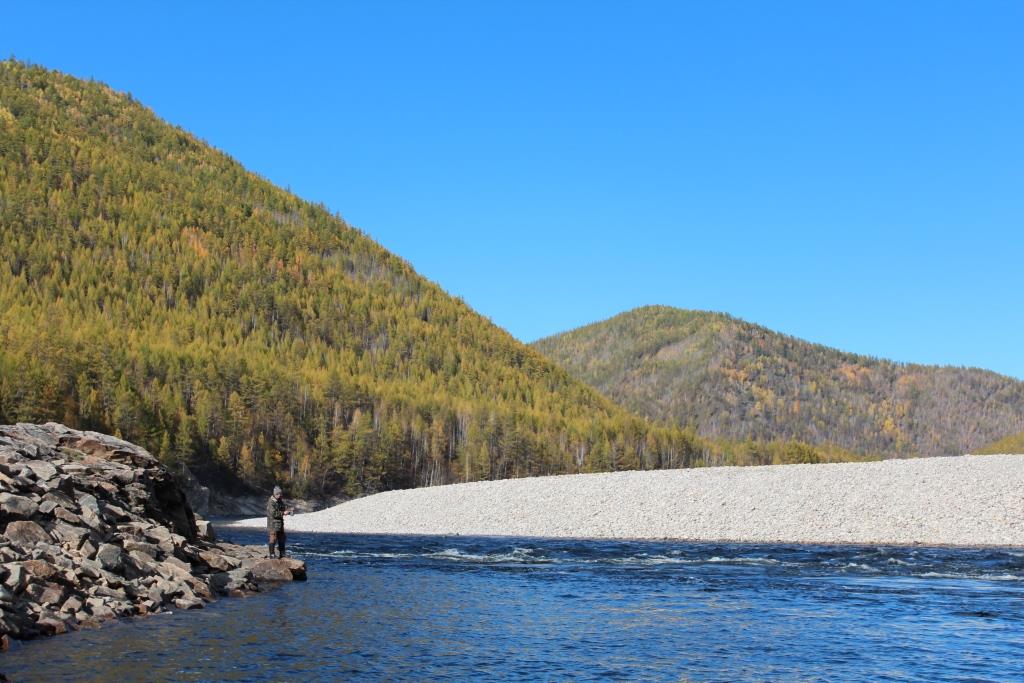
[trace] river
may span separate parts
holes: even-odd
[[[16,644],[0,657],[0,670],[14,681],[511,680],[645,680],[728,681],[744,680],[999,681],[1024,680],[1024,552],[1008,549],[767,545],[492,538],[317,535],[295,533],[290,538],[292,553],[308,561],[309,582],[284,585],[254,597],[220,600],[203,610],[146,617],[49,639]],[[221,535],[236,542],[260,543],[261,533],[231,529]]]

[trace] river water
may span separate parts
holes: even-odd
[[[49,639],[16,644],[0,658],[0,670],[14,681],[511,680],[635,680],[734,681],[739,680],[1024,681],[1024,553],[1018,550],[720,544],[664,542],[322,535],[291,533],[292,554],[308,561],[309,582],[284,585],[259,596],[221,600],[203,610],[141,618]],[[260,543],[262,534],[232,529],[222,535],[235,542]]]

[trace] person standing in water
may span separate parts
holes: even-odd
[[[284,516],[292,513],[291,509],[286,507],[283,497],[283,492],[280,486],[275,486],[267,504],[268,558],[275,558],[275,545],[278,550],[278,557],[285,558],[285,543]]]

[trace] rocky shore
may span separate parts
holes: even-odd
[[[265,547],[250,547],[218,542],[208,521],[197,519],[173,475],[142,447],[103,434],[73,430],[58,424],[0,426],[0,648],[6,648],[10,638],[25,639],[96,626],[109,619],[180,609],[200,608],[220,595],[245,595],[273,582],[305,578],[305,563],[294,559],[264,560]]]
[[[830,543],[1024,546],[1024,454],[933,458],[862,463],[730,467],[569,475],[461,484],[381,493],[318,512],[291,517],[287,528],[297,531],[349,533],[665,539],[777,543]],[[261,519],[239,521],[242,526],[260,525]]]

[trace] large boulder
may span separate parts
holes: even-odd
[[[22,590],[27,583],[29,578],[29,573],[22,563],[13,563],[7,566],[7,575],[4,581],[4,585],[16,592]]]
[[[217,540],[212,523],[208,520],[196,518],[196,522],[198,534],[201,539],[212,542]]]
[[[30,548],[37,543],[52,543],[53,539],[44,528],[34,521],[26,520],[9,522],[3,535],[13,543],[24,548]]]
[[[25,570],[35,578],[46,581],[52,579],[59,573],[59,569],[49,562],[39,559],[29,559],[20,563]]]
[[[204,550],[199,552],[200,559],[204,562],[212,569],[223,572],[229,571],[237,568],[241,566],[241,561],[235,558],[220,553]]]
[[[5,492],[0,493],[0,511],[16,517],[28,519],[38,511],[39,505],[30,498]]]
[[[262,581],[279,581],[306,580],[306,567],[304,562],[293,558],[269,559],[256,561],[252,568],[252,572],[257,582]]]
[[[44,483],[57,476],[57,468],[51,463],[41,460],[29,460],[22,463],[32,471],[36,479]]]
[[[123,567],[123,551],[119,546],[108,543],[104,543],[97,550],[95,558],[105,570],[113,572],[120,572]]]

